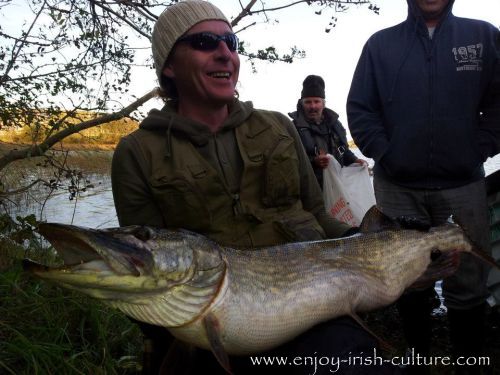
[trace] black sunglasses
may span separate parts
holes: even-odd
[[[238,40],[237,36],[233,33],[229,33],[222,35],[217,35],[213,33],[209,32],[202,32],[200,33],[190,34],[179,38],[176,43],[182,42],[186,42],[190,43],[191,48],[201,51],[212,51],[216,50],[218,46],[220,41],[224,41],[226,44],[229,50],[235,52],[238,48]]]

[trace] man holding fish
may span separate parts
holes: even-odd
[[[295,128],[288,118],[280,113],[254,109],[251,103],[238,101],[235,89],[239,73],[238,40],[226,18],[218,8],[206,1],[183,1],[169,7],[160,15],[152,34],[152,47],[157,75],[167,103],[162,110],[153,110],[141,124],[139,130],[122,139],[115,152],[112,168],[113,193],[119,221],[122,226],[137,224],[171,228],[185,228],[205,235],[223,245],[241,248],[259,247],[288,242],[340,237],[355,233],[355,229],[333,219],[325,211],[321,193]],[[291,352],[305,340],[310,342],[309,351],[328,354],[333,351],[358,353],[374,347],[374,339],[350,318],[344,318],[339,321],[326,322],[297,338],[286,350]],[[159,335],[160,329],[142,325],[155,353],[162,355],[169,342],[167,334]],[[207,368],[211,362],[202,352],[197,354],[205,360],[197,365],[198,370]],[[350,344],[345,346],[344,336],[350,337]]]

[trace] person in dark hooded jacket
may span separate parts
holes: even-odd
[[[152,33],[152,48],[157,74],[167,104],[160,110],[152,110],[137,130],[121,140],[113,156],[111,177],[114,201],[120,225],[145,225],[170,228],[183,228],[203,234],[222,245],[247,249],[289,242],[348,236],[357,230],[332,218],[326,213],[319,188],[294,126],[288,118],[280,113],[254,109],[252,103],[236,99],[235,90],[239,72],[238,40],[224,14],[209,1],[180,1],[170,6],[159,16]],[[351,318],[341,318],[319,324],[273,351],[259,354],[263,356],[286,355],[346,356],[372,352],[377,342]],[[146,338],[143,374],[226,374],[212,353],[204,350],[187,349],[162,327],[140,324]],[[309,366],[253,366],[249,357],[232,357],[229,362],[237,374],[269,373],[303,374],[313,372]],[[393,373],[391,368],[376,365],[370,373]],[[339,373],[352,373],[359,370],[358,366],[345,366]],[[324,366],[315,373],[330,373],[330,367]],[[218,348],[215,341],[213,351],[219,355],[224,348]]]
[[[365,44],[353,78],[347,102],[347,111],[351,135],[363,154],[374,159],[374,185],[377,204],[388,216],[413,216],[431,225],[437,225],[447,220],[451,214],[466,230],[476,244],[485,251],[489,249],[489,222],[485,191],[483,162],[500,151],[500,34],[498,29],[483,21],[455,17],[452,13],[453,0],[408,0],[408,17],[403,23],[376,33]],[[486,287],[488,268],[474,257],[462,255],[458,272],[443,281],[443,294],[448,311],[452,349],[455,356],[480,356],[484,348],[484,318],[488,291]],[[433,294],[431,289],[423,292],[408,294],[400,300],[399,305],[408,344],[423,355],[429,355],[431,328],[429,296]],[[480,373],[480,367],[456,367],[457,373]],[[428,369],[418,368],[415,373],[425,374]]]
[[[323,189],[323,169],[328,166],[329,160],[326,156],[326,153],[333,155],[341,166],[347,166],[353,163],[356,163],[367,166],[367,162],[357,157],[349,148],[345,130],[341,123],[338,119],[339,115],[331,109],[325,107],[325,83],[321,76],[314,75],[309,75],[304,80],[300,98],[297,104],[297,111],[289,113],[297,130],[310,161],[319,184]]]

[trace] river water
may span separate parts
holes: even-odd
[[[70,200],[70,194],[67,192],[58,193],[48,200],[41,214],[43,220],[51,222],[57,222],[97,228],[117,227],[118,223],[112,195],[110,176],[100,176],[99,184],[95,187],[79,194],[76,198]]]

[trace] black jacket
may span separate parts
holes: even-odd
[[[339,115],[326,107],[323,111],[324,118],[322,123],[322,127],[310,123],[306,120],[300,102],[297,106],[298,110],[288,114],[292,119],[301,139],[302,143],[311,162],[314,171],[320,185],[322,188],[323,176],[323,170],[315,165],[314,159],[319,153],[322,144],[326,145],[326,152],[333,155],[342,166],[346,166],[355,162],[358,158],[349,148],[345,130],[341,123],[338,119]]]
[[[445,15],[435,30],[431,40],[424,21],[414,0],[408,0],[409,10],[407,20],[396,26],[376,32],[366,43],[356,69],[348,97],[347,111],[351,135],[363,154],[375,160],[375,173],[381,175],[395,183],[414,188],[448,188],[461,186],[484,177],[483,162],[500,151],[500,35],[498,29],[483,21],[455,17],[451,12],[453,0],[449,4]]]

